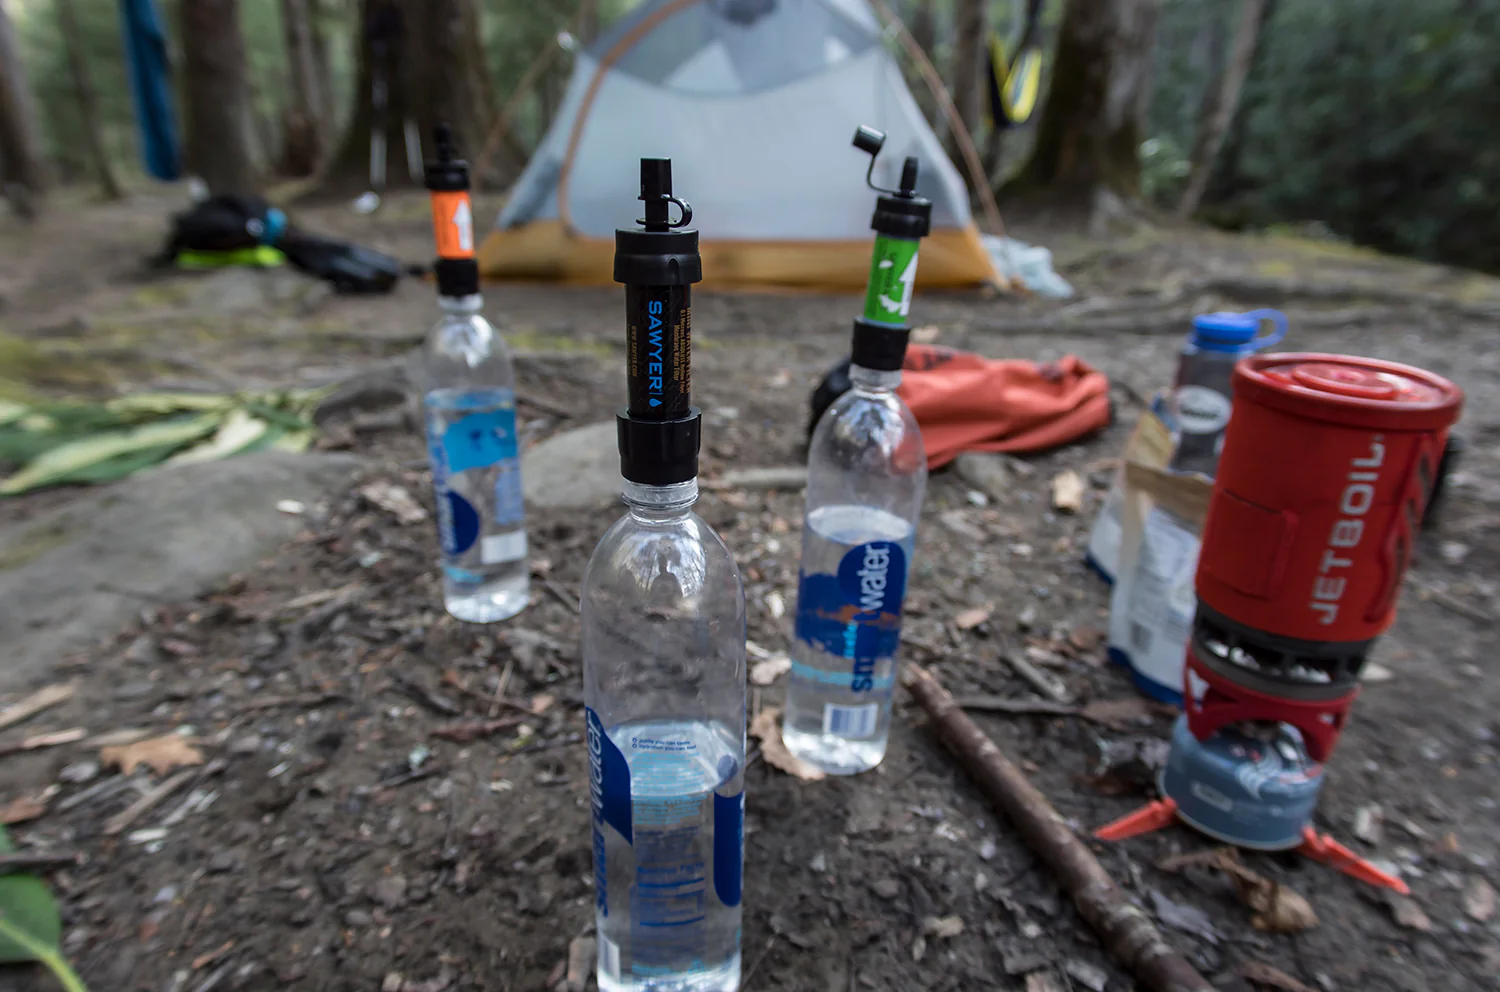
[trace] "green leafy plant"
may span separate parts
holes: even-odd
[[[327,389],[237,394],[149,393],[129,395],[101,404],[49,404],[32,406],[0,401],[0,461],[15,470],[0,480],[0,497],[55,485],[100,483],[115,480],[156,465],[208,461],[266,448],[301,451],[310,444],[316,431],[310,416]]]
[[[34,874],[18,874],[0,875],[0,964],[36,962],[47,967],[67,992],[88,992],[87,988],[60,952],[61,920],[56,900],[44,882]],[[12,853],[14,848],[4,827],[0,825],[0,853]]]

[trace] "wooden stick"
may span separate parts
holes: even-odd
[[[11,853],[0,854],[0,876],[37,870],[47,870],[75,865],[80,862],[80,854],[76,851]]]
[[[1029,661],[1017,655],[1007,653],[1002,656],[1004,661],[1022,678],[1039,693],[1056,703],[1065,705],[1072,703],[1071,695],[1060,682],[1044,673]]]
[[[1010,715],[1041,715],[1079,717],[1084,715],[1079,707],[1044,700],[1018,699],[995,696],[967,696],[956,699],[961,709]]]
[[[75,688],[74,684],[70,682],[49,685],[18,702],[0,711],[0,730],[24,721],[50,707],[68,699],[74,694]]]
[[[143,815],[156,806],[196,777],[198,773],[196,769],[186,769],[167,779],[143,795],[131,805],[105,822],[102,832],[107,836],[114,836],[122,832]]]
[[[1146,913],[1117,885],[1044,796],[963,711],[954,698],[922,667],[909,663],[904,668],[903,682],[937,727],[940,737],[979,783],[993,804],[1006,815],[1027,845],[1050,868],[1073,899],[1076,908],[1114,958],[1152,992],[1213,992],[1213,988],[1179,953],[1166,943]]]

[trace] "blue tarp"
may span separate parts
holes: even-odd
[[[120,0],[123,36],[140,139],[139,144],[146,171],[163,182],[178,179],[182,170],[181,155],[172,99],[171,75],[165,33],[155,0]]]

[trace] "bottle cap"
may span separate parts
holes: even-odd
[[[685,228],[692,220],[691,206],[672,194],[671,159],[642,158],[641,163],[641,199],[645,204],[645,217],[637,221],[639,228],[617,229],[613,276],[615,281],[633,285],[687,285],[703,280],[698,231]],[[675,223],[670,220],[671,205],[679,207],[679,217]]]
[[[1201,350],[1231,353],[1258,350],[1281,341],[1287,330],[1287,319],[1280,311],[1264,309],[1245,313],[1231,312],[1215,312],[1194,317],[1191,343]],[[1269,334],[1256,337],[1264,320],[1271,320],[1276,328]]]

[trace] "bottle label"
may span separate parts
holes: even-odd
[[[887,324],[904,324],[908,315],[913,292],[917,266],[919,241],[876,235],[863,317],[867,320]]]
[[[1208,434],[1223,430],[1229,421],[1232,405],[1230,398],[1210,388],[1196,385],[1184,385],[1176,390],[1173,399],[1174,411],[1182,433]]]
[[[876,688],[875,673],[879,662],[894,655],[898,647],[907,567],[906,554],[899,543],[876,540],[852,547],[842,558],[836,574],[823,573],[805,574],[800,577],[795,632],[797,637],[820,649],[849,661],[848,688],[854,692],[868,692]]]
[[[450,557],[462,556],[478,543],[481,564],[493,564],[522,559],[526,552],[524,532],[480,537],[487,524],[498,530],[516,530],[524,518],[514,394],[509,390],[489,390],[455,395],[446,391],[432,391],[424,399],[428,446],[436,497],[438,530],[442,550]],[[476,477],[487,471],[495,472],[492,485],[477,479],[471,484],[461,484],[456,477],[472,472]],[[490,520],[475,503],[476,497],[488,497]]]
[[[713,852],[714,886],[717,897],[724,906],[736,906],[740,904],[742,892],[744,791],[726,797],[715,792],[713,803],[714,827]]]
[[[633,831],[629,766],[623,754],[609,737],[593,708],[586,708],[586,736],[590,769],[590,793],[592,816],[592,834],[597,910],[601,916],[608,917],[607,869],[605,827],[610,826],[629,844],[633,842]]]

